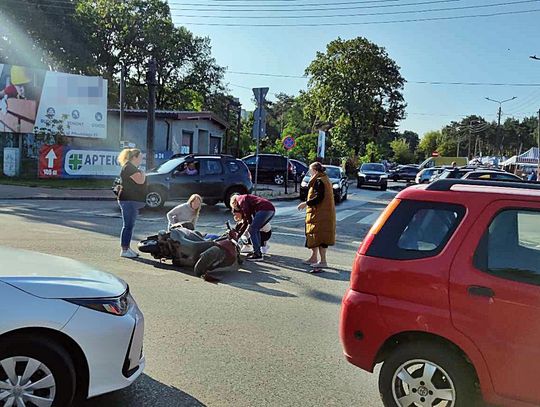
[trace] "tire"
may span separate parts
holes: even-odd
[[[342,201],[344,201],[348,199],[348,190],[342,198]]]
[[[285,182],[285,178],[286,178],[285,174],[275,174],[273,178],[273,181],[275,185],[283,185]]]
[[[26,384],[39,381],[50,375],[52,379],[47,380],[48,386],[35,391],[26,393],[45,398],[53,398],[52,407],[68,407],[73,403],[76,387],[76,373],[72,359],[66,351],[54,342],[46,338],[19,336],[6,340],[0,341],[0,385],[8,383],[7,372],[4,366],[9,366],[10,362],[16,362],[15,368],[17,369],[15,374],[21,376],[29,362],[35,363],[40,362],[39,366],[26,382]],[[16,398],[14,405],[19,405]],[[2,387],[4,392],[6,387]]]
[[[418,341],[399,345],[386,359],[382,367],[379,379],[379,389],[383,403],[385,407],[407,407],[415,402],[422,405],[433,405],[437,390],[443,395],[452,399],[455,407],[470,407],[479,405],[480,396],[476,386],[476,377],[473,369],[466,361],[462,355],[448,347],[434,342]],[[425,377],[424,369],[428,366],[435,370],[431,377]],[[409,383],[408,387],[402,383]],[[401,377],[397,376],[401,371]],[[407,400],[399,400],[407,397]]]
[[[200,277],[204,275],[209,271],[217,267],[223,260],[225,255],[220,247],[215,246],[210,248],[201,254],[201,255],[194,267],[195,276]]]
[[[140,252],[152,254],[156,254],[160,252],[160,247],[158,241],[153,239],[148,239],[150,240],[144,240],[139,243],[137,248]]]
[[[394,177],[392,178],[394,182],[398,182],[399,181],[399,177]]]
[[[164,188],[158,187],[150,187],[146,197],[146,207],[153,209],[162,209],[167,199],[167,193]]]
[[[243,194],[247,193],[246,189],[241,187],[236,186],[238,187],[232,187],[228,189],[225,195],[224,200],[225,205],[229,210],[230,208],[230,198],[235,194]]]
[[[362,188],[362,184],[358,182],[357,183],[357,188],[360,189]]]
[[[382,186],[381,184],[380,190],[382,191],[386,191],[387,189],[387,184],[383,184]]]
[[[336,195],[335,196],[335,203],[337,204],[341,203],[342,199],[341,195],[341,191],[338,191],[340,192]]]

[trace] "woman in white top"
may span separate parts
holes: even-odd
[[[168,227],[170,228],[173,225],[179,223],[188,222],[192,223],[193,227],[195,228],[200,212],[202,204],[202,197],[197,194],[193,194],[186,203],[177,206],[167,213],[167,218],[169,223]]]

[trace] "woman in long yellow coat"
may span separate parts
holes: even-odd
[[[299,210],[306,209],[306,225],[305,229],[306,237],[306,247],[312,250],[311,257],[305,261],[305,264],[312,266],[315,271],[327,267],[327,248],[335,244],[336,228],[336,215],[334,197],[332,184],[326,174],[326,169],[320,162],[315,162],[310,165],[311,179],[308,188],[307,202],[302,202],[298,207]]]

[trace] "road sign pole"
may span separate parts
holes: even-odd
[[[254,191],[255,195],[257,193],[258,179],[259,158],[260,141],[260,137],[258,136],[257,136],[256,145],[256,157],[255,176]]]
[[[288,180],[290,161],[290,149],[287,153],[286,173],[285,178],[285,195],[289,194],[288,193],[288,184],[289,178]]]

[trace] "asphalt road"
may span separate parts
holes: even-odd
[[[1,245],[23,248],[73,258],[113,273],[127,281],[146,318],[145,350],[147,361],[146,373],[129,389],[87,401],[82,407],[104,407],[257,406],[380,406],[375,376],[361,371],[344,360],[337,332],[341,298],[348,285],[351,264],[360,241],[393,194],[352,188],[349,200],[337,206],[338,244],[328,252],[332,270],[313,276],[301,263],[309,254],[303,247],[303,216],[295,210],[296,202],[280,202],[273,224],[270,259],[262,264],[244,264],[239,271],[220,273],[221,282],[217,284],[206,283],[192,275],[189,270],[180,270],[147,257],[135,261],[119,258],[119,235],[121,220],[114,202],[42,201],[0,201]],[[200,222],[202,231],[218,233],[230,216],[223,206],[204,208]],[[167,227],[163,212],[144,212],[136,225],[136,240]]]

